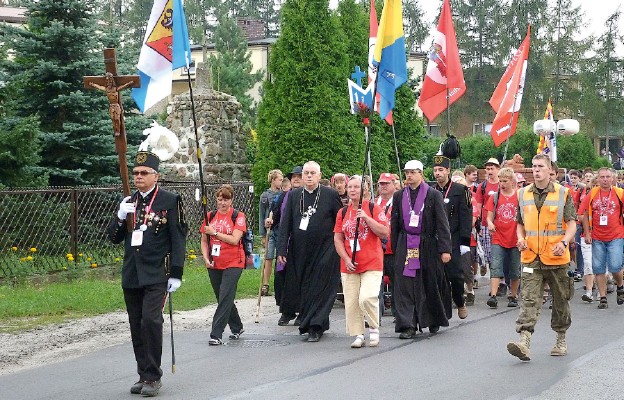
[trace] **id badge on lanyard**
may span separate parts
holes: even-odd
[[[601,226],[607,226],[608,220],[608,216],[606,215],[600,215],[599,224]]]
[[[302,218],[300,223],[299,228],[301,230],[306,231],[308,226],[309,221],[309,217],[304,217],[306,218]]]
[[[131,246],[135,247],[140,246],[142,245],[143,237],[143,231],[141,230],[134,230],[132,233],[131,242]]]
[[[411,227],[418,227],[419,223],[419,215],[417,214],[412,213],[410,216],[410,220],[409,225]]]

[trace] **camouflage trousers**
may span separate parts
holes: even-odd
[[[568,265],[554,267],[550,266],[545,266],[537,260],[528,264],[522,263],[521,292],[522,299],[520,311],[516,324],[516,329],[518,333],[525,330],[533,332],[541,311],[545,283],[549,285],[552,296],[551,328],[556,332],[565,333],[571,324],[571,317],[569,301],[572,297],[574,290],[574,283],[572,278],[568,276]]]

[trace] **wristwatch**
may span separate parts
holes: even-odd
[[[564,244],[564,247],[568,247],[568,243],[569,244],[567,241],[563,240],[560,242]]]
[[[213,234],[213,236],[215,236],[216,237],[218,233],[216,230]]]

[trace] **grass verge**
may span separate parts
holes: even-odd
[[[8,285],[0,286],[0,332],[17,332],[38,326],[66,321],[70,319],[92,316],[125,309],[119,274],[107,277],[86,275],[73,280],[47,283],[25,283],[14,286]],[[175,310],[188,310],[200,308],[216,302],[206,269],[202,267],[190,266],[185,268],[182,286],[175,293],[174,304]],[[257,297],[260,274],[260,270],[244,270],[238,285],[237,298]]]

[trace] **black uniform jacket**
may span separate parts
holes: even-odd
[[[147,230],[143,232],[143,240],[141,246],[131,246],[132,233],[127,232],[126,220],[121,221],[117,217],[108,225],[108,234],[111,241],[116,244],[124,241],[125,247],[124,259],[122,271],[122,288],[136,288],[164,282],[170,277],[181,279],[185,257],[186,236],[188,229],[183,216],[183,207],[181,197],[177,194],[159,188],[150,211],[147,215]],[[136,222],[135,229],[139,229],[146,216],[146,209],[150,203],[156,190],[154,189],[143,199],[139,192],[134,193],[130,201],[137,202],[135,218]],[[168,254],[170,256],[169,265],[169,271],[166,270],[165,260]]]

